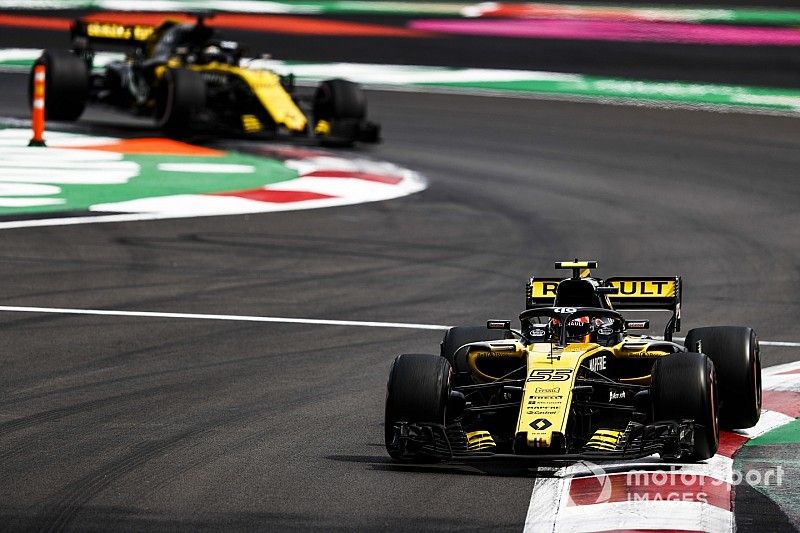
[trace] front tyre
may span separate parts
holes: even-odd
[[[354,119],[362,120],[366,117],[367,111],[366,97],[359,85],[353,82],[341,79],[332,79],[321,82],[315,92],[313,100],[313,113],[315,122],[321,120]]]
[[[730,429],[750,428],[756,425],[760,418],[762,398],[761,369],[758,340],[754,331],[750,327],[719,326],[696,328],[689,331],[685,340],[686,349],[695,350],[699,341],[701,350],[714,362],[719,384],[720,406],[720,423],[723,428]]]
[[[653,408],[653,418],[655,422],[688,419],[694,420],[694,445],[688,459],[692,461],[704,460],[713,457],[719,445],[718,401],[715,369],[713,361],[704,354],[688,352],[680,352],[658,359],[654,364],[652,372],[651,393]],[[661,454],[665,458],[672,458]]]
[[[168,133],[175,134],[191,128],[196,114],[205,108],[206,100],[206,88],[205,83],[200,73],[185,69],[167,69],[156,90],[156,111],[155,116],[157,126]]]
[[[385,412],[385,445],[390,456],[397,461],[413,461],[425,458],[418,450],[410,449],[397,438],[395,425],[401,422],[410,423],[424,423],[445,424],[446,410],[450,392],[451,367],[447,360],[437,355],[419,354],[404,354],[397,357],[392,365],[388,382]]]
[[[322,144],[333,146],[351,146],[355,141],[378,142],[380,135],[380,127],[365,120],[367,113],[366,95],[358,84],[342,79],[332,79],[321,82],[314,93],[312,110],[315,134]]]

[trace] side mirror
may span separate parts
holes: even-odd
[[[488,320],[486,325],[487,329],[494,330],[511,330],[511,320]]]
[[[601,294],[615,295],[619,293],[619,289],[618,287],[608,286],[601,286],[596,288],[596,293]]]
[[[642,330],[650,328],[650,324],[649,320],[625,320],[625,329],[635,329]]]

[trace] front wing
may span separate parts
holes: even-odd
[[[420,454],[438,460],[458,462],[485,461],[503,461],[510,460],[537,463],[560,462],[571,462],[584,460],[597,461],[625,460],[642,458],[655,454],[661,454],[677,459],[689,455],[693,449],[695,422],[691,420],[671,420],[647,424],[634,424],[627,430],[628,438],[617,449],[611,450],[584,449],[576,453],[527,454],[505,453],[495,453],[491,451],[470,449],[465,433],[458,423],[447,425],[428,423],[396,423],[394,429],[394,437],[390,445],[403,455],[407,453],[410,458]]]

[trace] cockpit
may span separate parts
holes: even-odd
[[[617,313],[611,310],[599,308],[588,308],[555,307],[551,308],[539,308],[526,311],[520,316],[524,340],[530,343],[538,343],[547,342],[565,346],[570,343],[594,343],[604,346],[613,346],[622,341],[625,329],[625,320]]]

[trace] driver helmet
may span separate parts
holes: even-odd
[[[587,343],[592,342],[593,324],[588,316],[581,316],[573,319],[568,322],[566,327],[567,333],[567,341],[572,342],[578,342]]]
[[[218,62],[222,63],[226,62],[226,56],[222,49],[218,46],[214,44],[206,46],[202,51],[201,57],[204,62]]]
[[[566,332],[567,342],[580,342],[585,343],[592,342],[593,325],[588,316],[575,317],[567,323]],[[551,321],[551,327],[557,330],[557,329],[561,324],[560,318],[553,317]]]

